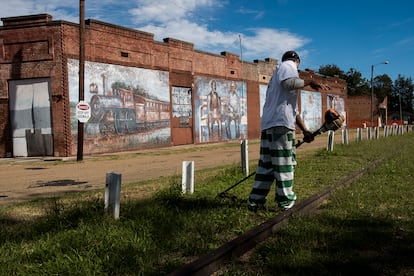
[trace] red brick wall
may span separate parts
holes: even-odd
[[[348,119],[348,124],[347,124],[349,128],[360,128],[365,126],[369,127],[371,123],[371,95],[363,95],[361,96],[348,96],[348,113],[347,111]],[[373,103],[373,125],[376,126],[378,125],[378,115],[376,109],[377,104],[377,100],[374,96]]]
[[[8,89],[8,80],[39,78],[50,78],[51,82],[52,110],[52,120],[55,144],[54,143],[55,156],[67,156],[68,150],[65,141],[68,134],[65,124],[66,120],[64,104],[66,97],[64,86],[64,79],[65,65],[62,61],[62,40],[61,25],[56,22],[50,22],[50,16],[38,16],[30,20],[30,17],[23,18],[23,23],[29,25],[21,25],[16,28],[17,20],[4,21],[4,25],[0,30],[0,46],[1,51],[0,60],[1,64],[0,97],[1,112],[2,122],[9,122]],[[0,125],[0,157],[10,156],[12,151],[12,136],[10,132],[10,128]]]
[[[192,87],[194,76],[207,76],[221,79],[243,81],[247,82],[248,116],[248,139],[259,139],[260,131],[260,105],[259,84],[267,84],[277,64],[277,60],[273,59],[259,60],[252,62],[241,61],[239,55],[227,52],[215,54],[195,50],[193,43],[167,38],[162,41],[154,41],[154,34],[139,31],[94,20],[87,20],[85,28],[85,55],[87,61],[106,63],[166,71],[170,71],[170,86]],[[70,156],[75,142],[71,139],[67,63],[67,58],[79,59],[79,25],[63,21],[52,21],[51,16],[45,15],[5,19],[3,27],[0,27],[0,101],[0,158],[11,152],[11,134],[8,125],[8,80],[13,79],[36,78],[50,78],[52,98],[54,149],[55,156]],[[301,75],[305,78],[315,78],[329,84],[333,88],[330,92],[346,96],[346,84],[341,80],[334,78],[325,78],[308,71],[301,71]],[[192,143],[192,135],[191,131],[175,128],[180,123],[172,120],[172,128],[173,144]],[[22,54],[20,63],[15,57],[20,50]],[[326,107],[326,97],[322,98]]]

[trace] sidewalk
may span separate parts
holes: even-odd
[[[105,189],[106,173],[113,172],[121,174],[123,184],[156,178],[162,176],[169,176],[182,173],[182,161],[194,161],[195,171],[211,167],[229,164],[241,164],[241,148],[238,141],[220,144],[204,145],[190,145],[123,153],[101,155],[97,156],[84,156],[83,161],[77,162],[76,157],[64,158],[12,158],[0,159],[0,204],[6,204],[35,199],[41,197],[48,197],[58,195],[64,192],[82,191],[96,189]],[[259,142],[249,142],[248,148],[249,154],[249,160],[256,160],[259,155]]]

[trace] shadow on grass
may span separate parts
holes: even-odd
[[[28,257],[26,262],[51,263],[46,254],[42,253],[45,249],[53,255],[62,252],[68,252],[75,251],[74,255],[86,257],[93,252],[92,262],[101,263],[100,268],[93,268],[97,272],[108,272],[118,274],[130,274],[139,271],[151,275],[167,273],[181,266],[190,258],[204,254],[226,242],[220,234],[229,231],[236,226],[238,204],[233,201],[229,201],[213,198],[188,195],[182,195],[178,189],[172,187],[156,194],[153,198],[142,200],[124,201],[121,205],[120,220],[114,220],[104,211],[104,203],[101,199],[75,202],[68,206],[64,206],[58,197],[41,201],[47,214],[30,221],[18,220],[4,214],[0,214],[0,245],[14,243],[17,247],[26,244],[34,244],[35,249]],[[18,256],[23,253],[13,252]],[[58,243],[60,248],[55,249]]]

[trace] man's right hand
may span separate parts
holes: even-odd
[[[309,81],[308,85],[312,88],[316,90],[320,90],[318,89],[325,90],[330,90],[330,87],[329,86],[325,84],[319,83],[313,80]]]

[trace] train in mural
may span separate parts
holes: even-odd
[[[147,131],[151,129],[156,129],[168,127],[170,123],[170,103],[150,98],[137,94],[132,91],[122,88],[117,88],[112,90],[112,94],[102,95],[96,94],[92,96],[90,101],[91,111],[91,118],[88,123],[98,124],[100,133],[105,133],[110,132],[118,134],[126,134]]]

